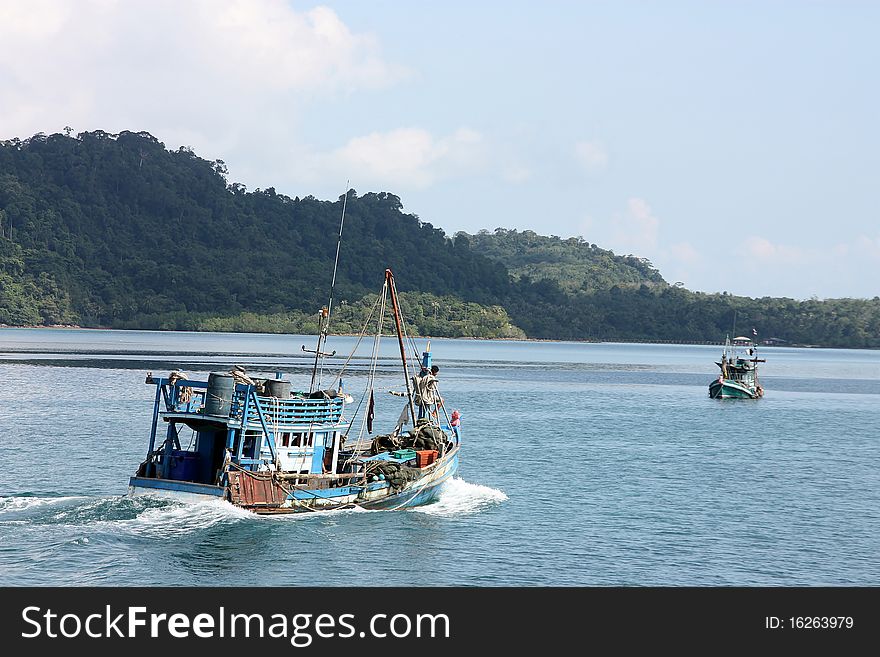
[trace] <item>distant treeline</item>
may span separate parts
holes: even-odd
[[[187,146],[172,151],[147,132],[84,132],[74,136],[64,133],[0,141],[0,323],[15,326],[69,324],[92,327],[289,332],[306,333],[317,331],[317,311],[327,300],[343,202],[280,195],[272,188],[251,190],[228,180],[225,162],[202,160]],[[564,339],[718,342],[736,326],[795,343],[843,347],[880,347],[880,299],[807,301],[697,293],[667,284],[647,259],[616,255],[580,238],[563,239],[501,228],[452,236],[404,211],[399,197],[387,192],[360,194],[349,190],[331,330],[356,333],[362,326],[387,267],[394,270],[412,330],[420,335]]]

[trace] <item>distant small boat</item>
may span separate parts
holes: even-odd
[[[758,364],[767,361],[757,357],[757,348],[755,343],[752,339],[743,336],[735,337],[732,342],[728,336],[726,340],[721,360],[716,362],[721,371],[718,377],[709,384],[709,397],[715,399],[757,399],[763,397],[764,391],[758,380]]]

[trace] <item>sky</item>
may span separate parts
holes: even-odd
[[[346,191],[396,193],[407,211],[451,235],[501,227],[563,237],[579,236],[613,253],[647,258],[667,280],[697,291],[797,299],[880,296],[880,2],[845,0],[680,1],[342,0],[319,3],[284,0],[0,0],[0,139],[26,138],[40,132],[148,131],[172,150],[188,145],[202,158],[226,162],[229,181],[294,196],[336,199]]]

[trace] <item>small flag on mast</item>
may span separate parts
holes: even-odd
[[[399,429],[408,424],[409,424],[410,413],[410,409],[408,404],[404,406],[404,407],[397,421],[396,428]]]
[[[372,434],[372,428],[374,416],[374,398],[373,391],[371,390],[366,420],[368,433]]]
[[[757,336],[758,334],[756,329],[754,328],[752,329],[753,335]]]

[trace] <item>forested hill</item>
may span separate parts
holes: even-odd
[[[647,259],[631,256],[619,256],[594,244],[587,243],[581,236],[562,239],[557,236],[541,236],[530,230],[520,231],[496,227],[494,234],[484,229],[473,235],[462,232],[456,233],[455,240],[465,238],[469,241],[472,248],[492,259],[504,263],[514,278],[535,281],[547,279],[557,282],[565,292],[597,292],[614,286],[667,285],[661,275]]]
[[[227,180],[224,162],[203,160],[185,146],[172,151],[147,132],[56,134],[0,141],[0,325],[72,324],[95,327],[306,332],[316,331],[316,310],[326,304],[343,202],[284,196],[271,187],[252,191]],[[348,191],[333,327],[338,332],[359,330],[386,268],[393,269],[406,302],[412,329],[421,335],[611,340],[719,341],[730,330],[735,312],[739,326],[757,326],[764,336],[827,346],[880,347],[880,300],[795,301],[788,299],[754,299],[692,292],[667,284],[647,260],[617,255],[577,238],[564,239],[502,229],[449,237],[440,229],[404,211],[400,198],[388,192],[360,194]]]
[[[228,317],[244,311],[266,314],[295,310],[314,312],[327,300],[343,203],[282,196],[272,188],[248,192],[239,184],[226,184],[224,162],[202,160],[187,148],[171,151],[149,134],[125,132],[115,135],[92,131],[74,138],[58,134],[4,142],[0,148],[0,256],[4,273],[4,323],[72,322],[92,326],[112,326],[176,314],[203,313]],[[505,294],[509,278],[504,266],[456,246],[442,231],[403,212],[399,197],[386,193],[358,195],[352,190],[347,201],[344,240],[337,283],[340,299],[354,299],[380,288],[386,267],[394,270],[400,289],[452,295],[485,304]]]

